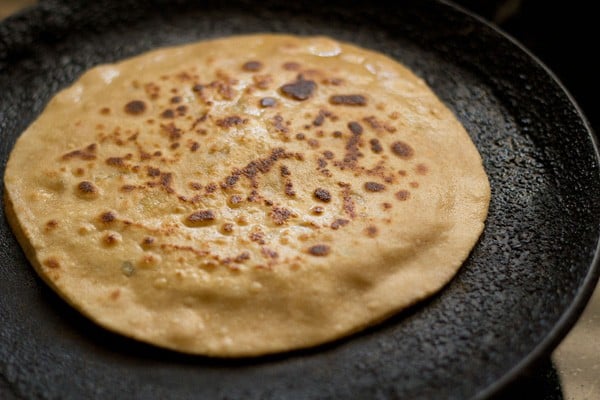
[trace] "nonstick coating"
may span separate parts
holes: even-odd
[[[364,398],[459,399],[488,397],[532,366],[535,360],[548,354],[574,323],[599,276],[595,257],[599,235],[600,187],[598,158],[592,135],[577,107],[549,72],[514,42],[475,18],[445,4],[427,1],[402,2],[390,7],[376,1],[355,2],[329,1],[277,4],[269,1],[213,2],[104,0],[57,2],[48,1],[0,24],[0,153],[3,170],[16,137],[36,118],[52,95],[76,79],[83,71],[97,64],[115,61],[153,48],[239,33],[268,31],[327,35],[386,53],[409,66],[426,81],[462,121],[481,153],[493,187],[490,211],[484,234],[456,278],[438,295],[365,332],[317,348],[261,358],[229,360],[187,356],[141,344],[99,328],[64,303],[35,275],[3,217],[0,222],[0,392],[3,398],[260,399],[345,399]]]

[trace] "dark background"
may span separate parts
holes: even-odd
[[[600,64],[597,60],[600,47],[599,43],[600,35],[598,16],[595,10],[598,3],[593,1],[572,0],[568,1],[540,0],[454,0],[454,2],[494,23],[514,37],[539,58],[555,73],[570,92],[583,110],[598,136],[600,129],[600,121],[597,103],[594,98],[598,90],[598,76]]]

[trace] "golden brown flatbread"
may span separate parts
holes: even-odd
[[[460,123],[423,82],[402,65],[380,54],[322,37],[304,38],[280,35],[255,35],[226,38],[153,51],[115,64],[92,68],[70,87],[56,95],[38,119],[21,136],[12,152],[5,174],[7,214],[19,240],[40,276],[70,304],[103,327],[140,340],[183,352],[225,357],[258,355],[316,345],[358,331],[437,291],[454,276],[481,234],[491,193],[479,154]]]

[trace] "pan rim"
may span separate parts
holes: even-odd
[[[563,312],[559,319],[540,342],[522,359],[498,379],[474,395],[472,399],[477,400],[491,398],[499,394],[507,387],[519,379],[523,373],[531,369],[542,357],[547,356],[554,350],[571,330],[579,319],[590,299],[600,279],[600,237],[597,237],[594,255],[587,273],[570,304]],[[547,76],[555,82],[573,106],[579,118],[581,119],[591,141],[596,161],[600,164],[600,152],[598,140],[594,131],[578,103],[558,77],[546,64],[515,38],[497,26],[478,15],[449,0],[436,0],[440,3],[450,7],[484,25],[508,41],[517,49],[523,53],[543,69]],[[596,169],[596,175],[600,180],[600,168]],[[600,218],[596,222],[600,224]]]

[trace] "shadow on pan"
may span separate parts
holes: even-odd
[[[4,218],[0,224],[0,376],[0,394],[18,398],[261,398],[416,398],[456,399],[489,397],[533,366],[536,360],[550,352],[576,320],[598,277],[596,254],[600,208],[600,187],[597,152],[586,121],[559,83],[523,49],[487,25],[447,4],[430,1],[408,1],[392,6],[376,1],[346,4],[337,0],[294,5],[275,2],[230,1],[226,2],[99,0],[92,4],[75,1],[47,1],[0,24],[0,152],[3,167],[17,137],[39,113],[51,96],[93,65],[118,60],[153,48],[226,35],[253,32],[289,32],[299,34],[323,34],[386,53],[411,67],[461,119],[481,153],[492,185],[492,202],[485,232],[457,277],[437,296],[363,333],[315,349],[240,361],[183,356],[133,342],[102,330],[78,315],[46,288],[26,261]]]

